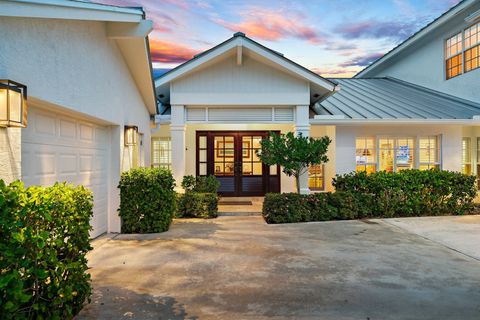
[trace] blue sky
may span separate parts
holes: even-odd
[[[101,3],[130,6],[141,6],[145,8],[148,18],[154,21],[154,30],[150,36],[152,55],[155,68],[171,68],[189,59],[195,54],[205,50],[229,38],[236,31],[242,31],[255,40],[316,72],[329,77],[350,77],[451,7],[460,1],[456,0],[314,0],[307,1],[277,0],[120,0],[100,0]]]

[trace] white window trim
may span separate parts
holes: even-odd
[[[419,169],[421,165],[438,165],[439,169],[443,171],[443,143],[442,145],[443,138],[441,134],[435,135],[436,134],[426,135],[412,135],[408,136],[404,135],[370,135],[368,136],[364,135],[355,137],[355,151],[356,149],[356,140],[363,138],[375,138],[376,163],[367,163],[370,164],[374,164],[376,172],[380,171],[380,151],[381,149],[379,143],[379,139],[389,139],[394,140],[394,148],[393,146],[394,153],[397,149],[397,140],[400,139],[410,138],[414,139],[415,146],[414,157],[413,169]],[[420,162],[420,139],[429,137],[436,137],[438,145],[438,161],[425,163],[426,162]],[[396,155],[394,154],[393,169],[393,172],[397,172],[397,164],[395,158]],[[355,160],[355,165],[357,166],[356,158]]]
[[[466,51],[480,44],[480,42],[474,45],[468,46],[470,47],[465,47],[465,31],[470,28],[477,24],[480,28],[480,22],[477,21],[465,27],[461,31],[457,31],[449,35],[448,37],[444,38],[443,44],[444,58],[443,68],[444,76],[444,80],[447,81],[462,75],[463,74],[476,70],[480,70],[480,67],[475,68],[465,72],[465,51]],[[454,57],[447,54],[447,41],[458,34],[461,34],[461,46],[462,48],[460,53],[456,53],[461,55],[461,64],[462,62],[461,72],[457,75],[451,78],[447,78],[447,74],[446,65],[447,60]]]
[[[171,137],[152,137],[151,140],[151,167],[165,167],[170,170],[171,170],[172,166],[171,160],[172,158],[172,154],[171,142],[172,144]],[[170,155],[170,163],[157,163],[153,161],[154,159],[154,151],[155,151],[153,147],[154,141],[169,141],[170,143],[170,151],[169,149]]]

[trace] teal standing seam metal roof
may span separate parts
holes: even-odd
[[[320,115],[338,115],[343,116],[347,119],[471,119],[475,116],[480,116],[480,104],[409,83],[395,78],[388,77],[384,78],[364,78],[332,79],[341,85],[341,90],[314,106],[315,112]]]

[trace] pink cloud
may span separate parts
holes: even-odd
[[[318,32],[313,28],[302,23],[303,17],[294,14],[282,12],[276,12],[260,8],[252,8],[241,13],[242,21],[238,23],[234,23],[228,22],[222,19],[214,19],[215,22],[232,31],[240,31],[245,33],[249,36],[256,38],[270,41],[274,41],[290,37],[305,40],[315,44],[320,43],[324,41]]]
[[[313,68],[310,70],[326,78],[349,78],[356,74],[362,68],[350,68],[352,67],[345,68],[331,67],[328,67],[324,68]]]
[[[163,41],[159,40],[150,39],[150,48],[152,60],[153,62],[168,63],[182,63],[186,61],[191,59],[196,54],[200,51],[188,47],[183,45]]]

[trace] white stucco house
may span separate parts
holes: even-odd
[[[0,28],[3,32],[0,47],[0,79],[11,79],[28,87],[28,107],[23,128],[4,127],[0,121],[0,178],[9,181],[21,178],[27,185],[36,184],[49,185],[59,180],[86,185],[94,191],[93,236],[108,232],[120,232],[120,221],[117,212],[119,202],[117,186],[121,172],[137,166],[162,166],[170,168],[179,186],[184,175],[215,175],[221,183],[221,194],[227,196],[261,196],[268,192],[295,192],[294,179],[287,177],[276,167],[265,167],[255,155],[259,142],[269,131],[301,133],[305,136],[318,137],[328,135],[332,140],[328,164],[313,167],[301,180],[301,192],[330,191],[334,175],[359,170],[371,172],[377,170],[396,171],[408,168],[424,169],[436,167],[480,176],[480,20],[480,0],[464,0],[351,79],[326,79],[240,33],[153,80],[148,40],[152,25],[141,9],[116,7],[80,1],[40,0],[0,0]],[[139,142],[130,146],[124,140],[126,128],[139,128],[132,133]]]
[[[170,167],[178,182],[185,175],[215,175],[221,183],[220,193],[227,196],[260,196],[268,192],[289,192],[295,190],[293,179],[284,176],[278,168],[262,166],[254,152],[262,138],[270,131],[301,133],[305,136],[319,137],[327,134],[333,141],[329,151],[330,161],[323,166],[314,167],[301,180],[301,192],[332,190],[331,181],[335,175],[360,170],[373,171],[377,170],[396,171],[409,168],[425,169],[434,167],[480,175],[480,124],[480,0],[464,0],[351,79],[325,79],[270,49],[240,33],[160,76],[155,83],[161,114],[156,120],[161,124],[152,134],[152,165]]]
[[[26,85],[28,90],[28,108],[25,128],[0,128],[0,177],[8,182],[17,179],[23,180],[26,185],[38,184],[49,185],[57,181],[66,181],[87,186],[94,191],[94,210],[92,237],[106,232],[120,232],[120,222],[117,212],[119,199],[117,187],[121,171],[137,166],[150,166],[150,118],[157,113],[147,35],[152,30],[152,22],[145,19],[143,9],[133,8],[123,8],[76,1],[42,0],[24,0],[19,1],[0,1],[0,29],[2,33],[0,44],[0,79],[10,79]],[[124,126],[137,126],[141,143],[134,147],[124,145]]]

